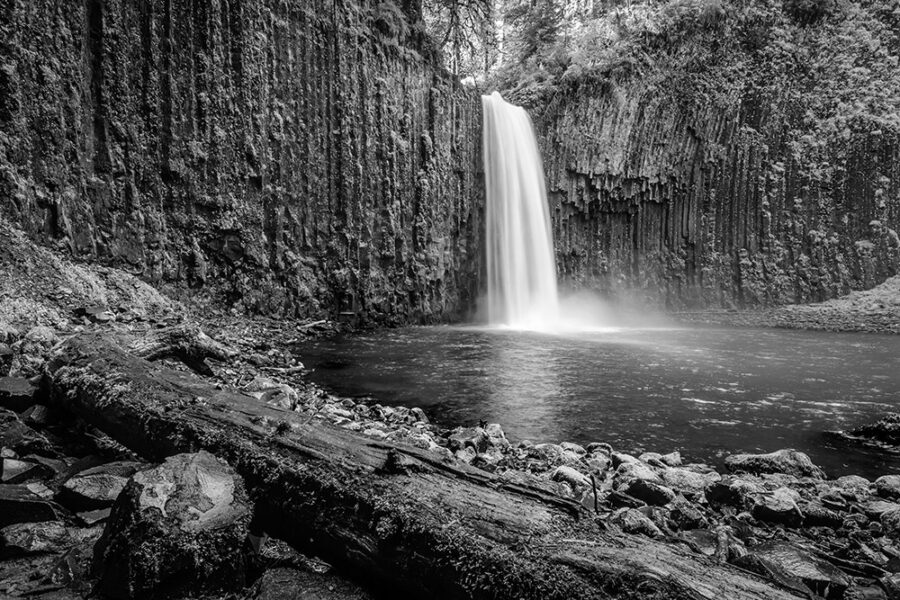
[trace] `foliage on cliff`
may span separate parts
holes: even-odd
[[[764,0],[756,3],[733,0],[671,0],[643,2],[607,10],[595,18],[586,19],[572,36],[553,36],[542,40],[535,38],[523,40],[520,57],[512,57],[499,69],[494,83],[520,103],[536,107],[550,100],[555,93],[577,86],[598,84],[613,89],[635,81],[667,91],[673,99],[684,104],[711,103],[726,110],[750,93],[762,98],[777,98],[798,114],[791,115],[793,123],[807,133],[794,141],[797,153],[818,152],[834,140],[847,139],[854,130],[900,129],[900,4],[890,0]]]

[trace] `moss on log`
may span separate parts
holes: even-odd
[[[196,375],[174,371],[131,354],[114,339],[100,334],[82,334],[61,345],[47,369],[55,400],[138,453],[157,460],[174,453],[205,449],[227,460],[244,477],[267,531],[358,574],[374,586],[387,587],[408,597],[522,599],[633,598],[771,600],[796,597],[731,566],[693,555],[683,548],[603,529],[585,508],[537,488],[510,484],[499,477],[462,464],[446,463],[427,451],[378,441],[325,424],[309,423],[304,415],[267,406],[237,392],[219,388]]]

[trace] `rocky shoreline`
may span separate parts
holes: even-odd
[[[406,444],[430,451],[448,463],[465,463],[497,475],[504,481],[534,486],[576,502],[610,528],[686,546],[699,555],[734,564],[795,591],[832,598],[900,598],[900,476],[887,475],[872,482],[856,475],[831,480],[802,453],[784,449],[767,455],[735,455],[726,459],[727,472],[719,472],[707,464],[685,463],[679,453],[630,455],[601,442],[591,444],[510,442],[497,423],[443,430],[431,425],[422,409],[385,406],[336,397],[307,382],[289,347],[307,336],[332,330],[333,323],[288,324],[272,330],[266,322],[226,319],[217,336],[218,342],[232,349],[229,359],[211,363],[214,379],[243,391],[249,400],[305,414],[310,422],[324,421],[377,440]],[[88,426],[72,427],[69,417],[48,406],[39,374],[64,332],[38,325],[22,333],[7,325],[2,342],[10,351],[0,373],[0,442],[4,448],[0,501],[8,507],[0,532],[5,560],[0,565],[1,593],[41,597],[42,588],[76,597],[94,588],[96,574],[105,571],[104,553],[93,549],[100,540],[116,534],[112,527],[133,526],[126,517],[110,518],[124,502],[120,493],[156,468]],[[85,318],[80,327],[113,329],[122,325]],[[268,598],[265,583],[249,587],[248,598]],[[239,530],[246,533],[251,508],[245,499]],[[316,561],[288,550],[293,564],[308,565]],[[131,495],[131,513],[142,515]],[[295,569],[297,576],[310,577],[308,570]],[[241,587],[254,582],[241,577]],[[185,368],[178,360],[169,365]]]
[[[762,309],[744,310],[712,310],[675,312],[671,316],[680,322],[716,326],[759,328],[763,327],[840,332],[859,332],[889,334],[900,334],[900,277],[894,277],[870,290],[853,292],[843,297],[816,304],[790,305]]]
[[[90,330],[147,339],[176,335],[194,335],[217,357],[192,363],[182,355],[155,354],[143,347],[144,355],[171,368],[199,372],[220,387],[239,390],[248,400],[296,412],[309,424],[324,422],[379,441],[410,445],[433,454],[440,463],[469,465],[490,473],[509,485],[524,484],[575,505],[604,527],[688,548],[697,555],[740,567],[805,597],[900,599],[900,476],[889,475],[870,481],[856,475],[830,479],[802,453],[787,449],[764,455],[735,455],[726,460],[727,471],[683,460],[677,452],[630,454],[600,441],[587,445],[509,441],[498,423],[443,430],[430,423],[423,410],[374,404],[333,396],[308,381],[293,349],[310,338],[342,329],[328,321],[293,322],[208,312],[199,326],[192,324],[187,310],[134,279],[113,271],[92,267],[33,268],[43,279],[31,280],[8,269],[19,261],[4,261],[7,277],[0,303],[0,437],[3,469],[0,473],[0,594],[51,599],[80,598],[102,590],[112,597],[144,597],[173,583],[171,597],[283,598],[286,590],[314,589],[324,598],[366,598],[369,594],[314,557],[302,555],[253,525],[253,501],[243,493],[241,479],[213,455],[191,454],[152,464],[50,403],[45,374],[56,349],[67,338]],[[218,508],[226,521],[226,537],[215,539],[216,552],[198,551],[212,544],[193,516]],[[148,516],[158,489],[169,489],[162,505],[169,520]],[[212,585],[208,575],[226,567],[234,576],[224,590]],[[147,541],[133,557],[123,539],[133,539],[137,527]],[[114,562],[128,556],[131,579],[104,576],[122,571]],[[187,472],[206,474],[184,479]]]

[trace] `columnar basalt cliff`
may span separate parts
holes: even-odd
[[[744,307],[818,301],[879,284],[900,268],[900,136],[896,108],[900,93],[896,85],[897,17],[887,9],[846,3],[813,23],[790,12],[787,1],[749,5],[735,2],[673,3],[657,9],[651,2],[619,19],[614,11],[597,30],[612,31],[581,42],[552,86],[527,88],[519,83],[518,96],[531,101],[542,139],[561,277],[573,286],[628,293],[668,307]]]
[[[277,1],[272,0],[27,2],[4,0],[0,7],[0,211],[42,242],[68,248],[75,256],[125,267],[153,283],[196,297],[223,301],[244,310],[303,316],[330,316],[349,311],[370,322],[432,321],[455,317],[472,305],[477,286],[482,188],[480,176],[480,111],[476,96],[461,89],[443,71],[412,16],[388,2]]]
[[[653,91],[631,88],[620,94],[581,88],[542,118],[547,172],[561,277],[570,284],[615,292],[627,291],[672,308],[714,306],[737,307],[818,301],[876,285],[899,271],[900,247],[895,229],[900,223],[900,137],[879,132],[857,133],[843,145],[832,149],[831,168],[827,174],[810,174],[805,165],[793,159],[779,120],[756,101],[745,99],[730,114],[700,105],[686,109]]]

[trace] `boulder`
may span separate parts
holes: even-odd
[[[690,530],[703,528],[707,525],[707,521],[702,511],[692,503],[688,501],[682,496],[678,496],[669,506],[670,512],[670,520],[678,530]]]
[[[895,500],[900,498],[900,475],[886,475],[878,478],[874,483],[876,494],[883,498]]]
[[[472,448],[476,453],[483,453],[490,447],[490,441],[484,429],[480,427],[458,427],[450,433],[448,440],[450,451],[457,452],[466,448]]]
[[[117,499],[103,534],[94,551],[94,571],[98,577],[97,592],[113,598],[132,598],[159,595],[189,594],[202,590],[207,593],[238,588],[244,584],[245,567],[243,553],[251,512],[243,482],[231,467],[207,452],[170,456],[161,466],[135,473]]]
[[[629,495],[643,501],[649,505],[656,506],[663,506],[668,504],[674,500],[676,496],[675,492],[669,488],[651,481],[640,479],[636,479],[631,482],[624,491]]]
[[[633,481],[638,480],[648,481],[662,485],[662,480],[658,474],[652,468],[645,464],[640,462],[626,462],[619,465],[613,477],[613,482],[616,488],[622,490],[626,489]]]
[[[900,510],[894,509],[882,513],[879,520],[885,534],[895,539],[900,537]]]
[[[809,502],[800,509],[804,516],[803,526],[808,527],[825,527],[838,528],[842,526],[843,522],[843,517],[837,512],[825,507],[821,502]]]
[[[586,449],[582,446],[578,444],[570,442],[564,442],[559,445],[563,450],[572,452],[580,456],[586,454]]]
[[[852,582],[851,578],[826,561],[815,556],[804,550],[789,544],[780,542],[772,542],[755,547],[749,550],[748,554],[734,561],[736,565],[762,575],[776,580],[787,587],[798,590],[798,585],[804,586],[816,594],[828,598],[840,598]]]
[[[63,485],[59,494],[59,502],[74,511],[88,511],[111,507],[128,482],[126,477],[105,473],[98,473],[86,475],[77,475],[67,480]]]
[[[39,390],[38,386],[27,379],[19,377],[0,377],[0,407],[8,409],[17,413],[21,412],[36,403]]]
[[[834,486],[846,495],[851,494],[855,500],[860,500],[869,495],[869,490],[872,484],[869,480],[857,475],[841,476],[833,482]]]
[[[591,486],[591,482],[588,477],[571,467],[565,466],[560,466],[555,470],[551,476],[551,480],[559,482],[564,482],[569,483],[574,489],[589,487]]]
[[[765,491],[758,483],[734,476],[730,476],[709,484],[705,491],[705,498],[712,506],[730,506],[742,510],[748,510],[753,506],[755,497]]]
[[[760,521],[792,527],[800,527],[803,523],[804,516],[796,502],[796,495],[786,488],[780,488],[769,494],[765,494],[757,498],[752,508],[752,516]]]
[[[0,530],[0,555],[7,558],[15,556],[34,554],[57,552],[61,551],[71,540],[68,530],[61,522],[55,521],[33,523],[20,523],[7,526]]]
[[[641,461],[637,458],[629,454],[616,452],[612,452],[610,456],[612,461],[613,467],[617,469],[620,465],[627,463],[640,463]]]
[[[692,496],[703,496],[707,487],[721,479],[720,475],[714,472],[704,474],[683,468],[675,467],[661,470],[661,477],[664,484],[684,494]]]
[[[888,413],[885,417],[874,423],[861,426],[851,430],[850,435],[884,443],[891,445],[900,445],[900,414],[894,413]]]
[[[822,469],[813,464],[809,457],[804,453],[791,449],[785,449],[766,454],[740,454],[727,457],[725,461],[727,467],[734,472],[745,472],[754,474],[781,473],[798,477],[808,477],[824,479],[825,475]]]
[[[24,483],[30,481],[50,478],[55,474],[53,470],[40,462],[8,458],[4,458],[0,463],[0,483],[7,484],[11,484]]]
[[[860,506],[863,512],[868,518],[880,520],[881,516],[886,513],[900,510],[900,504],[881,500],[873,500]]]
[[[0,408],[0,445],[11,449],[20,455],[32,453],[49,456],[54,456],[58,455],[47,437],[22,422],[16,414],[8,410]]]
[[[641,534],[656,538],[663,536],[662,532],[653,521],[639,510],[632,508],[623,508],[613,514],[610,520],[611,523],[620,527],[623,532],[631,534]]]

